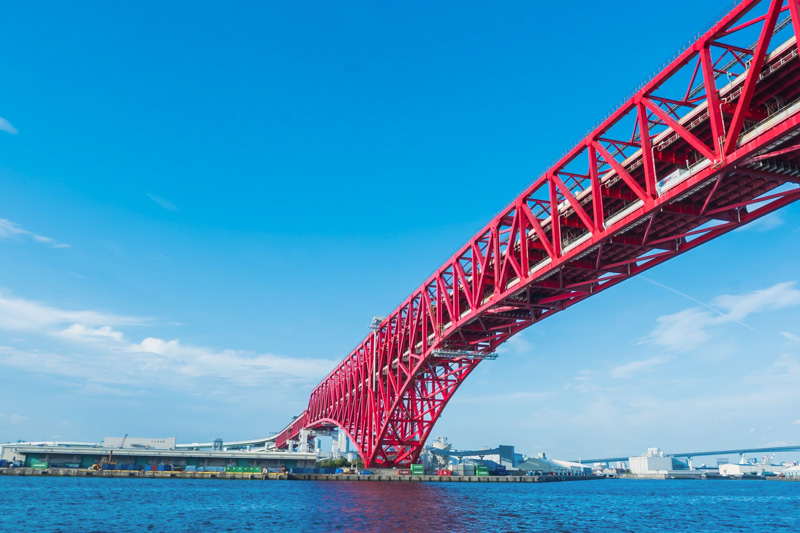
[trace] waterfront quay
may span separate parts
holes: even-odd
[[[391,475],[325,474],[289,474],[288,479],[307,481],[377,481],[400,482],[458,482],[491,483],[505,482],[510,483],[534,483],[568,481],[583,481],[605,479],[599,476],[580,476],[546,475],[516,476],[512,475],[498,476],[469,476],[449,475],[445,476],[433,475],[415,475],[407,476]]]
[[[46,469],[19,467],[17,468],[0,468],[0,476],[68,477],[109,478],[172,479],[213,479],[236,480],[281,480],[304,481],[413,482],[461,482],[484,483],[534,483],[597,480],[606,478],[598,476],[538,475],[520,476],[511,475],[503,476],[460,476],[375,474],[371,475],[347,474],[299,474],[270,472],[264,473],[154,471],[98,470],[66,468],[50,468]]]

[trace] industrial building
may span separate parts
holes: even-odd
[[[474,450],[455,450],[445,437],[438,437],[432,445],[426,447],[420,457],[421,461],[427,469],[433,470],[445,468],[451,470],[458,475],[468,475],[469,468],[478,465],[483,465],[488,467],[490,471],[523,474],[547,474],[552,473],[557,475],[578,476],[592,475],[592,470],[590,466],[568,461],[547,459],[544,452],[533,458],[526,457],[515,452],[514,446],[508,445],[500,445],[494,448],[485,448]]]
[[[668,473],[677,470],[683,470],[687,468],[686,464],[679,461],[670,456],[665,455],[659,448],[649,448],[646,454],[639,456],[629,458],[629,467],[632,474],[645,474]]]
[[[254,450],[246,447],[226,447],[221,440],[205,450],[203,445],[178,445],[175,438],[156,439],[107,437],[102,444],[65,442],[25,442],[0,445],[0,459],[18,463],[22,466],[36,468],[60,467],[69,468],[88,468],[104,462],[115,462],[128,464],[145,469],[154,465],[168,464],[179,469],[187,467],[255,467],[275,471],[314,467],[317,459],[316,453],[293,451],[267,451],[263,448]]]
[[[557,475],[561,475],[584,476],[593,474],[591,466],[573,462],[560,460],[552,460],[547,458],[545,453],[541,453],[536,456],[527,458],[516,466],[518,470],[536,474],[544,474],[551,472]]]
[[[776,464],[772,462],[776,453],[769,457],[764,455],[760,462],[752,459],[746,461],[744,455],[749,450],[734,450],[715,452],[697,452],[693,454],[681,454],[681,457],[687,457],[687,462],[679,460],[673,455],[667,455],[658,448],[649,448],[646,454],[628,458],[630,473],[634,475],[643,476],[663,475],[671,477],[675,476],[702,475],[710,476],[733,477],[784,475],[786,471],[790,470],[791,464]],[[729,463],[727,458],[718,457],[716,467],[703,465],[697,467],[693,465],[692,458],[701,455],[709,455],[725,452],[739,453],[740,457],[739,463]],[[799,447],[782,447],[793,451]],[[763,452],[769,449],[758,449]]]

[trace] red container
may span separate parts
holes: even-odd
[[[445,469],[440,469],[438,470],[437,471],[437,475],[440,476],[451,476],[452,474],[453,473],[449,470]]]
[[[408,476],[412,475],[411,470],[409,469],[399,469],[398,471],[398,475],[403,476],[407,475]]]

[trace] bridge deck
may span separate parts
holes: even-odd
[[[312,391],[308,408],[274,440],[279,448],[297,436],[301,428],[338,426],[347,433],[368,465],[392,466],[416,460],[434,424],[454,392],[481,360],[514,334],[597,293],[800,198],[800,71],[796,39],[800,18],[797,0],[783,6],[781,0],[743,1],[645,85],[530,186],[416,290]],[[743,42],[756,29],[759,36],[755,43]]]

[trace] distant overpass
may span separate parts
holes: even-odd
[[[505,446],[503,447],[498,447],[490,449],[472,450],[450,450],[431,447],[427,448],[427,450],[437,455],[445,457],[452,456],[461,458],[466,457],[481,457],[489,455],[501,455],[501,451],[514,448],[510,446]]]
[[[680,453],[665,453],[665,456],[672,457],[685,457],[690,458],[703,456],[745,454],[759,453],[800,451],[800,445],[794,446],[785,446],[757,448],[750,448],[726,450],[704,451]],[[575,460],[572,462],[585,463],[595,463],[628,462],[631,456],[624,457],[616,457],[593,459],[581,459]]]
[[[231,441],[219,443],[216,445],[220,445],[224,448],[229,449],[252,447],[261,447],[274,440],[275,436],[268,437],[238,441]],[[175,449],[182,449],[195,450],[206,449],[210,449],[215,447],[215,442],[208,442],[206,443],[194,443],[176,444]]]

